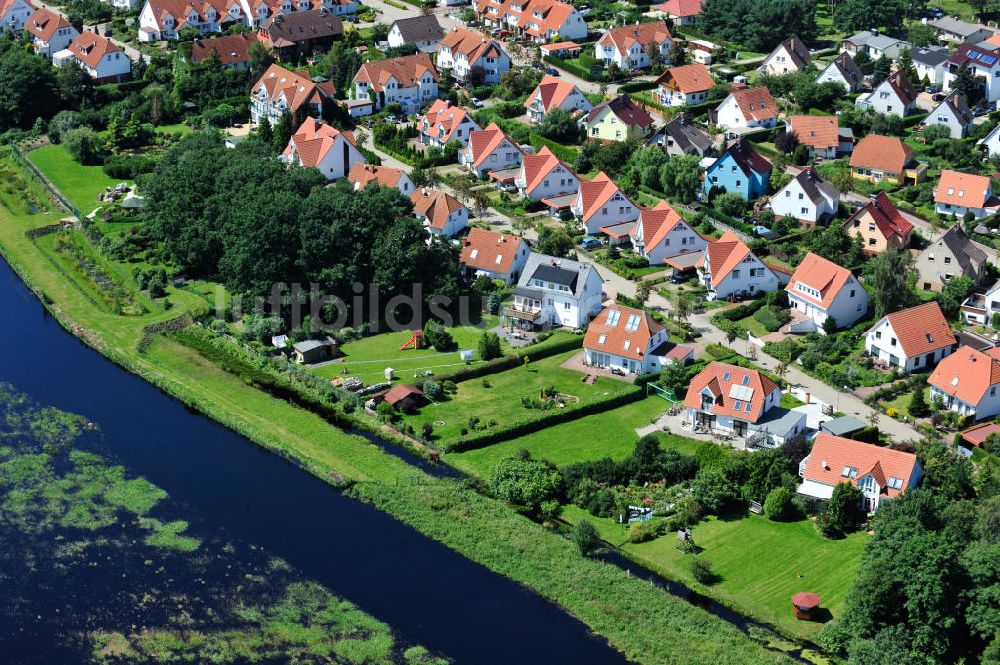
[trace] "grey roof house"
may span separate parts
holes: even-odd
[[[328,336],[324,339],[318,340],[313,339],[301,341],[292,345],[293,350],[296,361],[300,364],[311,364],[330,359],[333,355],[336,346],[336,342]]]
[[[388,34],[387,41],[390,47],[399,47],[409,43],[415,45],[418,51],[425,52],[434,51],[444,36],[444,32],[435,14],[426,14],[396,20],[392,25]]]
[[[977,43],[987,39],[993,35],[996,31],[986,26],[970,23],[951,16],[946,16],[939,19],[926,21],[927,25],[937,30],[939,38],[957,42]]]
[[[513,303],[503,311],[507,323],[526,329],[538,327],[557,327],[584,328],[592,317],[602,309],[604,281],[592,264],[563,259],[532,252],[529,256],[513,294]]]
[[[925,78],[929,84],[938,84],[943,81],[945,62],[950,54],[946,47],[915,47],[910,50],[911,58],[918,75],[922,82]]]
[[[964,274],[977,284],[984,280],[987,256],[984,251],[968,238],[962,230],[959,224],[951,228],[919,254],[916,261],[916,268],[918,275],[918,286],[924,290],[940,292],[945,282],[952,277]]]
[[[950,132],[950,139],[961,139],[967,135],[968,131],[972,128],[974,117],[964,98],[957,90],[952,90],[928,115],[925,121],[926,125],[931,126],[935,125],[947,127]]]
[[[891,59],[897,59],[904,50],[912,47],[908,42],[871,31],[865,30],[850,36],[842,41],[840,49],[854,55],[864,52],[872,59],[877,59],[884,54]]]
[[[656,145],[662,147],[668,156],[693,155],[704,157],[710,153],[714,146],[712,138],[703,130],[688,119],[684,113],[680,113],[652,136],[648,141],[648,145]]]

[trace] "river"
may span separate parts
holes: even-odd
[[[591,634],[587,627],[535,593],[467,559],[374,508],[344,496],[307,473],[256,446],[239,435],[192,411],[136,376],[127,373],[63,330],[0,258],[0,380],[12,384],[38,402],[81,415],[101,425],[103,443],[131,473],[142,475],[168,492],[172,500],[184,506],[192,531],[262,548],[394,628],[401,641],[425,646],[460,663],[487,665],[575,663],[609,665],[629,662],[604,640]],[[19,642],[17,651],[35,661],[67,662],[55,646],[61,636],[35,631],[34,644]],[[3,662],[17,662],[22,659],[6,651]]]

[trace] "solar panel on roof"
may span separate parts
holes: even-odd
[[[734,385],[730,387],[729,397],[736,400],[747,401],[751,401],[754,391],[753,387],[738,385]]]

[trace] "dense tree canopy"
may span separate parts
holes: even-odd
[[[707,0],[703,5],[698,24],[699,29],[710,36],[739,44],[753,51],[768,52],[789,36],[796,35],[808,43],[816,37],[817,31],[814,0]]]
[[[880,0],[874,3],[867,0],[840,0],[837,4],[833,15],[835,27],[839,30],[850,33],[873,28],[881,28],[886,31],[893,32],[898,32],[902,30],[904,18],[907,14],[907,0]]]
[[[338,296],[350,304],[352,283],[379,284],[383,297],[409,292],[411,284],[422,283],[424,296],[457,294],[457,258],[449,243],[427,243],[422,224],[411,215],[411,203],[395,190],[373,186],[356,194],[348,186],[324,187],[326,182],[316,169],[288,168],[257,140],[248,140],[234,150],[226,149],[218,136],[200,133],[186,138],[166,153],[155,170],[142,184],[148,203],[148,219],[153,235],[163,240],[166,252],[192,275],[218,276],[234,292],[268,295],[274,282],[317,284],[323,293]]]
[[[30,129],[37,118],[48,119],[61,109],[56,94],[57,90],[55,72],[47,58],[33,53],[29,45],[8,37],[0,37],[0,133],[13,129]]]

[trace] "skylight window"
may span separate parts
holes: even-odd
[[[850,466],[844,466],[842,473],[842,477],[850,478],[852,479],[856,478],[858,473],[858,469],[854,467]]]
[[[478,249],[473,249],[471,253],[470,258],[474,259],[477,257],[478,253]]]
[[[727,372],[724,373],[723,377],[723,381],[729,381],[731,373],[727,371]]]
[[[953,387],[957,386],[959,382],[959,378],[957,375],[952,379],[951,384]]]
[[[502,263],[502,255],[500,255],[498,254],[496,258],[496,264],[498,265]]]
[[[630,349],[631,343],[631,341],[629,340],[625,340],[624,345],[624,349],[626,350]]]
[[[749,385],[750,380],[750,376],[749,375],[745,375],[742,380],[742,385],[745,386]]]
[[[631,314],[628,319],[626,323],[626,330],[632,332],[637,331],[641,317],[637,314]]]
[[[598,339],[598,344],[602,345],[605,344],[606,339],[607,335],[605,334],[601,334]]]
[[[610,327],[616,327],[619,321],[621,313],[619,310],[611,310],[608,315],[607,324]]]
[[[929,343],[933,343],[934,340],[932,335],[929,331],[925,333],[926,338]]]
[[[902,488],[903,482],[901,478],[893,477],[888,478],[888,487],[892,489],[898,490]]]

